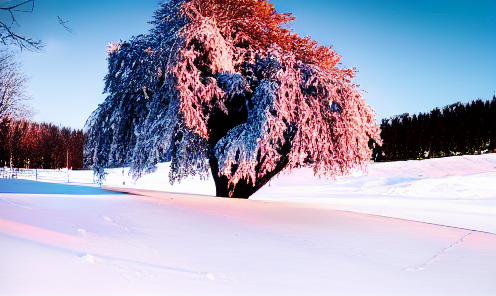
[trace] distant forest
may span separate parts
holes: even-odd
[[[370,145],[373,150],[372,157],[374,161],[391,161],[421,159],[466,154],[478,154],[488,152],[496,152],[496,95],[492,100],[484,101],[479,99],[466,104],[458,103],[447,106],[442,109],[437,108],[427,113],[415,114],[411,116],[407,113],[382,120],[380,126],[383,145],[379,146],[371,141]]]
[[[24,120],[16,120],[6,117],[0,120],[0,167],[30,168],[55,169],[64,168],[83,169],[83,150],[85,138],[82,130],[71,130],[70,128],[60,127],[47,123],[35,123]]]

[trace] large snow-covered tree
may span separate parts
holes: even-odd
[[[134,37],[129,40],[109,44],[108,55],[109,72],[105,78],[105,91],[109,96],[91,115],[85,128],[88,135],[85,151],[87,159],[99,178],[104,177],[106,167],[130,166],[135,178],[153,170],[158,162],[171,161],[169,181],[173,183],[196,173],[205,178],[211,169],[218,196],[247,198],[281,171],[302,167],[312,167],[316,175],[331,177],[346,174],[356,167],[365,167],[370,158],[369,139],[380,142],[379,133],[374,113],[364,100],[357,86],[352,81],[355,69],[346,69],[337,65],[341,57],[329,47],[321,46],[308,37],[302,38],[289,29],[287,23],[294,19],[290,14],[278,14],[270,2],[263,0],[170,0],[160,5],[154,16],[153,27],[148,34]]]

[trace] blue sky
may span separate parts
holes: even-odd
[[[479,98],[486,100],[491,99],[496,90],[496,0],[450,1],[378,1],[349,0],[345,1],[319,0],[271,0],[278,12],[290,12],[298,18],[291,24],[295,32],[303,36],[309,35],[323,45],[334,45],[334,49],[343,56],[342,62],[345,67],[356,67],[358,71],[356,81],[364,91],[365,99],[377,113],[378,120],[399,114],[424,112],[459,101],[466,102]],[[20,57],[27,75],[32,77],[27,91],[34,99],[29,103],[40,111],[33,119],[81,129],[89,115],[105,98],[103,92],[103,79],[107,71],[106,43],[147,32],[152,14],[158,4],[158,0],[90,0],[84,1],[70,0],[36,0],[34,13],[17,15],[20,26],[17,32],[42,40],[46,46],[43,53],[23,52]],[[61,17],[75,34],[68,33],[59,23],[57,17]]]

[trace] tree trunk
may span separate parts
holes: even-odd
[[[214,155],[209,161],[211,171],[216,187],[216,196],[248,199],[249,197],[266,184],[276,175],[285,168],[289,161],[288,155],[291,149],[291,143],[297,129],[290,129],[290,132],[286,132],[285,137],[286,140],[284,144],[278,151],[282,156],[279,161],[278,161],[274,170],[267,173],[260,178],[257,178],[256,183],[249,182],[245,179],[241,179],[233,188],[228,186],[228,178],[222,175],[218,175],[219,170],[217,157],[216,159]],[[255,167],[256,175],[258,175],[260,167],[260,163]],[[231,190],[234,191],[230,197],[229,194]]]
[[[219,171],[218,160],[214,155],[209,161],[211,171],[216,187],[216,196],[248,199],[253,194],[267,183],[276,175],[283,170],[289,160],[288,155],[291,149],[291,143],[296,133],[296,127],[290,127],[288,124],[288,128],[284,135],[285,139],[285,143],[277,150],[282,156],[273,171],[267,173],[262,177],[257,179],[255,185],[242,178],[233,188],[228,186],[229,181],[227,177],[222,175],[218,175]],[[239,125],[247,122],[248,114],[248,110],[246,107],[246,98],[243,96],[234,96],[226,105],[230,112],[227,114],[219,110],[211,115],[208,122],[209,140],[211,147],[215,147],[218,141],[227,134],[229,130]],[[259,163],[256,168],[256,176],[259,173],[260,165]],[[232,191],[231,197],[228,193]],[[235,167],[232,169],[235,171]]]
[[[228,187],[228,177],[221,175],[222,176],[217,175],[219,170],[217,158],[213,157],[209,160],[212,175],[215,183],[216,189],[216,196],[223,197],[229,197],[236,198],[247,199],[272,179],[276,175],[283,170],[288,162],[288,157],[284,155],[277,164],[276,168],[272,171],[265,174],[262,178],[258,178],[254,185],[250,180],[248,183],[246,179],[242,179],[234,186],[234,190],[232,187]],[[229,196],[229,193],[232,188],[233,192],[231,196]]]

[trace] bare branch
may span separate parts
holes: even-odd
[[[16,5],[5,7],[0,7],[1,10],[5,10],[12,11],[12,10],[17,11],[28,12],[32,12],[34,9],[34,0],[29,0],[25,1]],[[32,4],[31,11],[18,10],[14,10],[15,8],[20,7],[30,2],[31,2]]]
[[[15,33],[13,29],[14,25],[20,26],[16,19],[14,12],[21,12],[30,13],[34,11],[34,0],[27,0],[14,5],[0,6],[0,11],[6,12],[9,14],[10,22],[0,21],[0,43],[6,46],[13,45],[19,47],[21,51],[25,49],[32,51],[39,51],[44,47],[40,40],[35,40]],[[30,9],[23,10],[18,8],[24,8],[30,5]]]
[[[58,19],[60,24],[61,25],[70,33],[76,35],[73,31],[73,30],[69,28],[66,24],[67,22],[68,24],[68,21],[64,21],[59,17],[61,16],[57,16]]]
[[[31,99],[25,92],[29,78],[21,72],[21,64],[16,61],[13,54],[7,51],[0,51],[0,119],[6,117],[22,118],[29,117],[29,114],[33,114],[35,113],[30,106],[23,105],[23,102]]]

